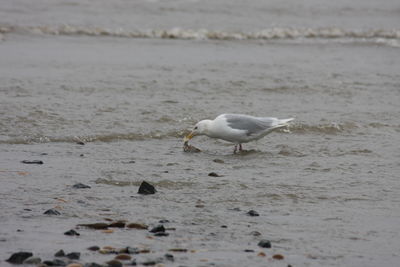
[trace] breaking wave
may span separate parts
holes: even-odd
[[[169,39],[220,40],[263,40],[286,39],[299,39],[303,38],[310,39],[342,39],[349,38],[359,40],[373,41],[379,44],[385,44],[393,46],[400,46],[400,29],[389,29],[349,30],[336,27],[314,28],[280,28],[276,27],[250,32],[244,32],[222,31],[202,29],[185,29],[177,27],[170,29],[134,30],[118,29],[110,29],[98,27],[91,27],[64,25],[60,26],[14,26],[0,25],[0,34],[16,32],[17,33],[27,33],[57,35],[74,35],[97,36],[108,36],[130,38],[146,38]]]

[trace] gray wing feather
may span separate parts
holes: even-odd
[[[266,117],[265,118],[255,117],[245,115],[227,114],[226,113],[225,117],[229,127],[240,130],[245,130],[247,131],[247,135],[257,134],[258,133],[263,132],[271,128],[271,129],[275,128],[277,120],[276,118],[272,118]]]

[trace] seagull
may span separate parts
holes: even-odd
[[[290,121],[294,120],[294,118],[283,119],[279,119],[272,117],[258,117],[240,114],[221,114],[213,120],[202,120],[197,123],[189,134],[184,137],[184,142],[186,143],[195,136],[200,135],[205,135],[212,138],[221,139],[235,144],[234,151],[233,153],[236,153],[239,146],[239,151],[242,151],[242,143],[245,143],[263,138],[266,135],[279,128],[287,126]]]

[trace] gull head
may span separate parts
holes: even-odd
[[[186,142],[193,138],[194,136],[201,135],[207,135],[210,123],[211,123],[211,120],[202,120],[195,125],[189,134],[184,137],[184,142]]]

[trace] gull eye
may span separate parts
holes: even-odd
[[[193,128],[196,130],[199,128],[197,126]]]

